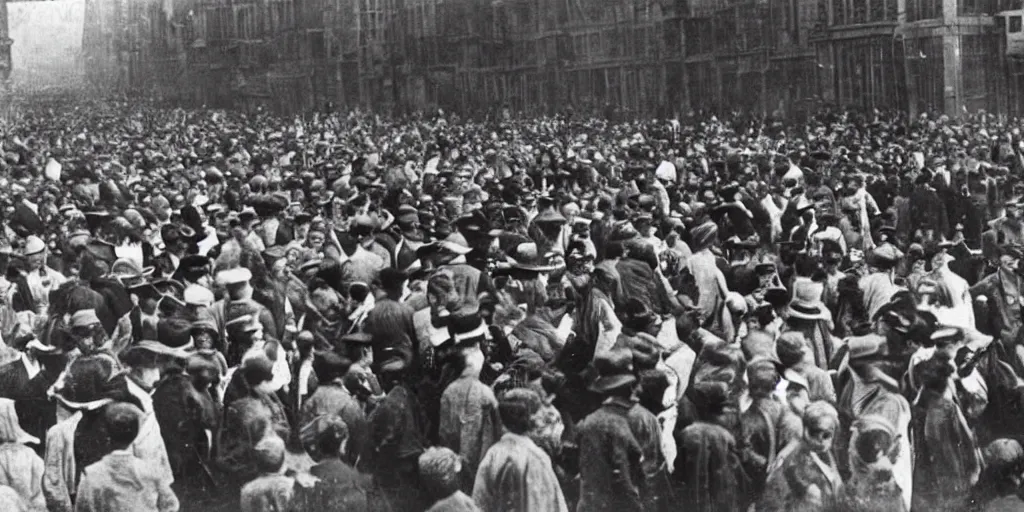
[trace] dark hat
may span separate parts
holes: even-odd
[[[408,366],[407,357],[396,347],[386,347],[382,352],[381,360],[378,366],[381,373],[392,373],[404,371]]]
[[[212,269],[210,268],[212,261],[208,256],[195,254],[191,254],[184,257],[180,260],[179,265],[180,270],[185,273],[197,273],[202,272],[204,275],[210,273]]]
[[[368,333],[362,332],[356,332],[347,334],[341,337],[341,342],[345,343],[349,343],[361,345],[368,345],[372,343],[373,339],[372,335]]]
[[[1005,244],[999,247],[999,252],[1000,256],[1009,256],[1015,259],[1022,259],[1022,253],[1021,248],[1014,244]]]
[[[729,388],[726,383],[717,381],[701,381],[693,383],[692,400],[695,406],[700,410],[712,412],[721,411],[728,402],[729,398]]]
[[[633,372],[633,360],[632,353],[628,350],[621,349],[609,351],[596,357],[593,362],[594,367],[598,374],[597,379],[588,387],[591,391],[602,394],[617,390],[635,384],[636,378]]]
[[[451,338],[456,346],[467,345],[471,345],[483,341],[487,334],[487,327],[483,320],[480,316],[478,311],[472,311],[468,312],[455,312],[448,317],[448,327]]]
[[[120,382],[116,378],[119,374],[116,361],[111,357],[102,355],[79,358],[72,362],[65,371],[64,386],[56,392],[57,399],[66,407],[75,410],[95,410],[114,401]]]

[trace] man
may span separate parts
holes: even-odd
[[[401,301],[405,288],[407,277],[404,272],[391,268],[385,268],[380,272],[379,279],[381,290],[385,296],[377,300],[365,319],[364,330],[372,336],[375,355],[379,357],[385,349],[395,348],[407,358],[406,362],[410,367],[418,361],[418,343],[416,343],[416,331],[413,319],[415,313],[411,307]]]
[[[632,372],[632,354],[629,350],[619,349],[610,351],[595,358],[594,363],[599,375],[590,387],[591,391],[603,396],[604,402],[599,409],[585,418],[579,425],[580,465],[580,497],[579,510],[636,511],[644,510],[642,493],[651,489],[644,489],[643,451],[633,432],[628,417],[633,404],[632,397],[636,379]],[[660,443],[660,432],[657,428],[657,419],[648,411],[658,434],[653,439]]]
[[[345,459],[346,445],[350,445],[349,430],[345,422],[337,415],[328,414],[319,417],[312,423],[303,428],[304,445],[313,445],[318,456],[318,463],[310,469],[310,474],[321,480],[316,492],[318,510],[370,510],[367,497],[368,478],[354,469]]]
[[[868,318],[874,318],[875,313],[884,305],[888,303],[892,297],[900,288],[895,283],[895,268],[903,256],[902,252],[890,243],[882,243],[871,252],[869,264],[874,269],[869,275],[860,278],[858,284],[863,294],[863,299]]]
[[[491,388],[480,381],[480,375],[484,365],[484,355],[477,342],[460,348],[462,372],[458,379],[448,385],[441,396],[439,422],[439,432],[440,444],[453,450],[460,455],[465,462],[469,474],[475,475],[480,461],[486,452],[501,436],[501,424],[498,412],[498,403]]]
[[[502,438],[489,449],[480,464],[473,488],[473,499],[483,512],[525,511],[536,512],[568,512],[568,508],[548,454],[535,444],[528,435],[534,428],[533,419],[542,408],[543,402],[536,392],[530,389],[516,388],[505,393],[499,401],[499,412],[506,431]]]
[[[129,369],[126,381],[128,393],[142,406],[139,430],[133,444],[133,453],[141,459],[146,461],[170,483],[174,482],[174,477],[152,397],[155,387],[161,381],[165,358],[178,359],[182,365],[189,355],[183,349],[174,349],[155,341],[144,340],[125,350],[121,355],[121,361]],[[165,409],[162,414],[171,412]]]
[[[210,308],[212,315],[223,337],[226,332],[226,326],[229,322],[247,314],[252,315],[258,320],[264,333],[277,333],[276,324],[270,311],[264,306],[253,299],[254,290],[250,283],[252,276],[251,270],[242,267],[217,272],[217,279],[225,288],[227,293],[225,298],[218,301]]]
[[[407,383],[407,362],[397,351],[387,351],[380,364],[379,371],[382,383],[388,393],[369,416],[370,439],[364,448],[365,457],[360,460],[360,468],[372,474],[389,502],[391,510],[398,512],[419,512],[427,508],[426,498],[418,482],[418,459],[425,446],[423,414],[415,395]]]
[[[347,426],[347,435],[349,442],[343,455],[346,462],[353,465],[357,462],[360,450],[365,446],[368,426],[366,417],[361,403],[349,391],[344,384],[344,379],[351,367],[351,362],[343,357],[332,352],[328,352],[315,355],[313,366],[319,385],[312,395],[302,405],[300,416],[300,424],[302,429],[308,428],[319,418],[325,415],[338,415]]]
[[[1024,223],[1021,218],[1020,205],[1019,200],[1010,200],[1005,205],[1005,212],[1003,217],[988,222],[989,229],[982,233],[982,247],[985,257],[991,261],[999,258],[999,248],[1003,245],[1010,245],[1019,246],[1024,245]]]
[[[972,329],[976,327],[972,298],[970,292],[970,286],[964,278],[957,274],[949,267],[949,263],[957,259],[948,253],[948,249],[954,245],[950,242],[942,242],[936,246],[931,262],[932,270],[930,277],[939,289],[941,295],[950,301],[948,306],[953,314],[942,322],[948,325],[955,325]]]
[[[1004,245],[1000,252],[998,269],[970,288],[970,294],[981,307],[978,313],[978,329],[984,333],[996,337],[1008,346],[1014,346],[1019,354],[1023,353],[1017,342],[1018,332],[1024,319],[1022,315],[1020,300],[1024,285],[1020,276],[1018,266],[1022,255],[1020,249],[1011,245]]]
[[[86,468],[79,484],[75,504],[75,512],[117,512],[130,510],[141,512],[176,512],[180,506],[169,484],[150,463],[133,455],[130,449],[140,429],[140,416],[137,408],[127,403],[115,403],[106,407],[103,413],[108,437],[113,450],[98,462]]]
[[[58,288],[67,281],[66,277],[46,265],[48,251],[45,242],[37,236],[28,236],[23,253],[25,258],[28,272],[26,279],[31,298],[32,310],[38,315],[46,317],[49,305],[49,293]]]

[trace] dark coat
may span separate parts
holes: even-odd
[[[179,370],[171,373],[162,379],[153,393],[154,410],[167,451],[168,457],[176,482],[185,485],[202,487],[213,483],[208,475],[209,463],[212,447],[208,439],[206,431],[215,432],[218,425],[218,407],[209,394],[201,393],[195,388],[188,376]]]
[[[1001,332],[1008,326],[1003,326],[1003,317],[1001,313],[1005,308],[1010,307],[1002,293],[1000,275],[998,271],[989,275],[970,288],[971,297],[975,299],[977,308],[976,312],[977,326],[980,331],[991,336],[999,337]],[[982,303],[976,300],[980,297],[985,297],[986,301]],[[1015,340],[1001,340],[1005,343],[1015,343]],[[1019,303],[1013,307],[1020,307]]]
[[[394,512],[418,512],[427,508],[426,498],[418,482],[418,458],[426,446],[424,434],[427,430],[420,407],[414,393],[403,385],[398,385],[390,391],[369,416],[370,438],[359,466],[373,475],[377,485],[387,497]]]
[[[628,417],[631,404],[625,402],[613,401],[603,405],[579,424],[580,495],[579,510],[596,511],[644,511],[641,494],[644,478],[642,462],[643,452],[639,443],[633,434]]]
[[[675,464],[674,481],[678,483],[676,495],[679,500],[679,509],[696,512],[731,512],[743,510],[744,496],[744,474],[740,464],[740,452],[733,434],[725,428],[717,424],[698,422],[685,428],[676,438],[679,451]]]

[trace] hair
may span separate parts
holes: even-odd
[[[385,291],[392,292],[397,292],[401,290],[402,286],[408,279],[407,275],[402,271],[388,267],[382,270],[379,275],[379,279],[381,286]]]
[[[788,331],[781,334],[776,342],[776,352],[779,359],[783,366],[787,367],[791,367],[803,360],[807,351],[806,346],[806,341],[802,333],[795,331]]]
[[[140,417],[139,410],[133,405],[122,402],[116,402],[105,407],[103,412],[106,425],[107,434],[111,444],[116,449],[122,449],[131,445],[138,435],[140,428]]]
[[[421,481],[433,498],[440,499],[449,496],[459,490],[460,482],[461,459],[458,454],[445,447],[430,447],[420,455],[418,462]]]
[[[501,420],[506,429],[515,434],[525,434],[531,430],[533,425],[532,420],[533,415],[542,408],[542,401],[534,390],[523,388],[515,388],[503,393],[499,400],[499,412]]]
[[[331,415],[321,419],[324,423],[315,440],[318,453],[322,456],[339,454],[343,445],[349,436],[347,424],[338,415]]]
[[[819,400],[810,403],[806,408],[803,417],[803,423],[805,426],[816,425],[821,425],[823,420],[829,419],[834,428],[839,427],[839,418],[838,413],[833,405],[825,401]]]

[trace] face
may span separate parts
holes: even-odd
[[[307,236],[307,240],[310,247],[318,251],[322,249],[325,239],[325,234],[319,231],[310,231]]]
[[[193,335],[193,340],[197,348],[201,350],[204,350],[213,348],[213,337],[209,332],[201,331]]]
[[[1010,272],[1015,272],[1019,265],[1019,259],[1011,255],[1004,255],[1000,257],[1000,268],[1005,271]]]
[[[791,409],[797,416],[802,417],[805,410],[810,401],[807,390],[802,387],[791,385],[787,390],[787,401],[789,404]]]
[[[833,442],[834,433],[836,426],[831,418],[825,418],[807,425],[804,433],[805,441],[811,449],[818,453],[828,453],[831,449]]]
[[[136,374],[142,386],[147,389],[153,388],[161,378],[161,372],[159,367],[152,367],[137,369]]]
[[[1005,210],[1006,212],[1006,217],[1010,219],[1018,219],[1020,215],[1020,211],[1017,205],[1008,205]]]
[[[26,256],[26,261],[27,265],[30,270],[38,270],[42,268],[45,263],[46,258],[45,251],[42,252]]]

